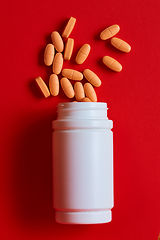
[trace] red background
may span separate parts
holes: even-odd
[[[51,0],[32,1],[30,0],[16,1],[1,0],[0,13],[0,65],[1,78],[0,93],[1,110],[0,125],[0,207],[0,240],[29,240],[72,239],[131,240],[157,240],[160,232],[160,115],[159,107],[160,103],[160,17],[160,0],[139,1],[117,0],[112,1],[104,0],[93,1],[85,0]],[[107,102],[109,108],[108,113],[109,117],[114,123],[114,182],[115,204],[113,211],[113,219],[111,223],[96,225],[65,225],[54,223],[54,211],[52,207],[52,186],[51,123],[56,117],[56,107],[59,102],[69,101],[61,90],[59,96],[46,99],[42,96],[34,81],[36,77],[41,76],[47,84],[52,70],[43,64],[43,54],[46,44],[51,42],[50,35],[55,29],[61,33],[67,21],[72,15],[77,21],[74,29],[70,36],[75,39],[74,53],[70,62],[65,62],[63,66],[81,71],[88,67],[95,72],[102,80],[102,86],[96,89],[99,102]],[[131,44],[132,48],[131,53],[122,53],[112,47],[109,41],[101,41],[98,36],[102,30],[113,24],[119,24],[122,30],[116,35]],[[89,43],[91,47],[90,55],[83,65],[76,65],[74,59],[79,47],[85,43]],[[106,55],[113,57],[123,65],[123,70],[119,73],[113,72],[103,65],[101,58]]]

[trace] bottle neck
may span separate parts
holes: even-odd
[[[71,120],[78,119],[76,120],[85,119],[87,120],[92,119],[99,119],[103,120],[104,119],[108,119],[107,116],[107,103],[95,102],[71,102],[69,103],[59,103],[58,106],[58,120]]]

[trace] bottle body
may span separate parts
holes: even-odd
[[[112,121],[107,119],[107,109],[105,103],[89,103],[65,103],[59,113],[60,117],[52,123],[55,131],[53,133],[53,205],[56,211],[56,221],[60,223],[77,224],[84,224],[103,223],[111,221],[111,210],[113,206],[113,134],[111,130],[112,126]]]

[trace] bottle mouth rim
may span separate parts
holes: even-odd
[[[99,102],[68,102],[64,103],[59,103],[57,107],[58,107],[58,111],[57,109],[58,115],[57,120],[53,121],[52,125],[53,129],[66,130],[73,129],[112,129],[113,125],[112,121],[108,119],[107,114],[107,103]]]
[[[69,110],[67,109],[74,110],[79,110],[84,109],[82,110],[89,109],[87,110],[91,109],[89,110],[93,109],[102,110],[102,109],[105,110],[109,109],[107,107],[107,103],[103,102],[66,102],[64,103],[59,103],[57,107],[58,107],[58,110]]]

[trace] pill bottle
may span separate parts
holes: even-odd
[[[113,132],[111,131],[113,122],[107,118],[107,104],[98,102],[71,102],[69,103],[62,103],[58,104],[58,119],[52,122],[53,132],[52,148],[53,152],[53,206],[55,210],[55,218],[56,222],[64,224],[91,224],[106,223],[111,221],[112,217],[111,209],[113,208]]]

